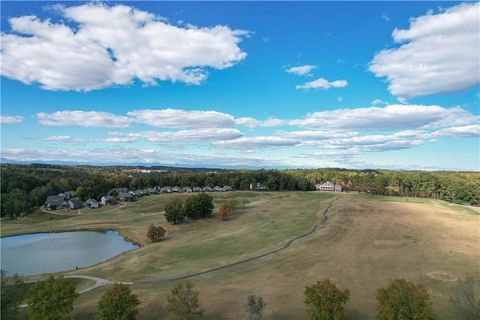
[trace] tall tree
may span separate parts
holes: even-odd
[[[305,303],[307,306],[307,317],[311,320],[342,320],[344,307],[343,306],[350,298],[350,292],[347,288],[343,291],[337,288],[335,284],[328,279],[326,279],[311,286],[306,288],[304,292],[305,298]]]
[[[176,198],[172,198],[166,203],[165,208],[165,216],[167,221],[171,223],[176,224],[181,223],[184,219],[185,215],[185,211],[183,202],[180,199]]]
[[[122,284],[115,283],[102,297],[98,303],[98,311],[97,320],[135,320],[138,313],[137,307],[141,304],[136,295],[131,292],[129,286]]]
[[[69,319],[73,308],[73,304],[78,295],[73,284],[65,279],[60,275],[57,279],[53,276],[49,276],[47,280],[35,283],[32,288],[28,291],[26,302],[28,306],[28,315],[30,320],[58,320]]]
[[[187,282],[184,284],[180,283],[175,286],[172,290],[170,294],[167,298],[168,303],[167,308],[168,311],[174,314],[174,320],[192,320],[201,319],[203,316],[204,310],[201,308],[199,300],[199,292],[195,290],[193,285],[191,282]]]
[[[422,284],[415,284],[404,279],[394,279],[387,288],[382,288],[378,289],[376,294],[377,304],[377,319],[382,320],[429,320],[433,319],[433,313],[432,302],[428,293]]]

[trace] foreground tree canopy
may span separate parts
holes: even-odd
[[[378,289],[376,294],[377,304],[377,319],[382,320],[429,320],[433,319],[433,304],[428,293],[422,284],[415,284],[404,279],[396,279],[386,288],[382,288]]]
[[[69,319],[72,311],[74,302],[78,295],[73,284],[62,277],[54,278],[53,276],[49,276],[47,280],[35,283],[29,291],[27,295],[26,303],[28,306],[28,317],[32,320],[54,320]]]
[[[199,292],[195,290],[193,285],[191,282],[187,282],[184,284],[180,283],[175,286],[172,290],[170,294],[167,298],[168,303],[167,310],[175,316],[171,319],[180,320],[190,320],[201,319],[203,316],[204,310],[201,308],[199,298]]]
[[[307,315],[309,320],[342,320],[344,307],[343,306],[350,298],[350,292],[347,288],[343,291],[339,289],[328,279],[327,279],[305,288],[304,292],[305,298],[305,303],[307,306]]]
[[[422,197],[435,198],[457,203],[476,205],[480,205],[480,173],[466,172],[427,172],[405,171],[328,169],[294,170],[233,170],[187,169],[157,167],[163,172],[141,173],[126,171],[132,167],[57,166],[52,165],[22,165],[2,164],[1,169],[1,192],[1,216],[16,216],[30,212],[43,204],[47,196],[74,189],[82,200],[93,198],[98,200],[112,188],[126,187],[133,190],[156,186],[221,186],[228,185],[238,190],[248,190],[251,184],[261,183],[266,185],[270,191],[289,190],[315,190],[315,183],[329,181],[343,184],[345,190],[357,191],[383,195]]]
[[[130,289],[127,285],[115,283],[102,297],[98,303],[98,311],[97,320],[135,320],[138,312],[137,308],[140,303],[136,295],[132,293]]]

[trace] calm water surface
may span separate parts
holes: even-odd
[[[137,246],[125,240],[115,231],[100,232],[84,231],[76,232],[50,233],[41,233],[8,237],[1,238],[1,268],[11,274],[16,273],[20,275],[31,275],[56,272],[69,270],[78,267],[86,267],[104,261],[117,255],[123,252],[137,248]]]

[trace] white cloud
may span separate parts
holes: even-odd
[[[145,124],[156,127],[173,128],[193,128],[220,127],[233,126],[235,123],[233,116],[221,112],[213,111],[186,110],[174,109],[144,109],[128,112],[127,114],[134,122]]]
[[[480,125],[476,124],[474,125],[460,126],[441,129],[433,132],[431,135],[433,137],[451,136],[456,137],[479,137],[480,139]]]
[[[227,140],[241,137],[242,133],[238,129],[226,128],[203,128],[205,129],[189,130],[185,130],[170,132],[165,132],[149,131],[129,133],[117,132],[108,132],[109,137],[104,141],[109,142],[133,142],[141,140],[146,140],[152,142],[164,142],[187,141],[212,140]]]
[[[242,117],[240,118],[236,118],[235,121],[236,124],[242,126],[253,128],[263,128],[280,126],[285,124],[285,120],[283,120],[275,118],[268,118],[265,120],[258,120],[254,118],[248,117]]]
[[[124,116],[120,116],[105,112],[95,111],[58,111],[51,113],[45,113],[41,112],[36,114],[38,120],[40,124],[48,126],[71,126],[90,127],[113,128],[125,128],[130,126],[131,120]]]
[[[389,16],[386,14],[388,13],[382,12],[381,17],[385,22],[389,22],[391,20]]]
[[[331,82],[323,78],[321,78],[299,85],[296,86],[296,89],[325,89],[336,88],[340,88],[344,87],[348,85],[348,82],[345,80],[339,80],[331,81]]]
[[[373,106],[380,106],[388,104],[384,101],[380,99],[376,99],[372,101],[371,104]]]
[[[305,118],[288,121],[290,125],[295,126],[314,128],[325,128],[359,130],[400,130],[426,127],[435,128],[457,125],[466,125],[478,121],[478,117],[471,114],[463,109],[458,107],[452,108],[446,108],[434,105],[427,106],[421,105],[388,105],[384,107],[373,107],[349,109],[340,109],[310,113]]]
[[[0,74],[27,84],[38,83],[46,90],[70,90],[87,91],[117,85],[129,85],[135,78],[146,84],[153,85],[159,80],[195,84],[201,83],[207,76],[207,68],[224,69],[232,66],[245,58],[246,54],[237,45],[248,34],[244,31],[231,29],[221,25],[200,28],[190,25],[183,27],[173,25],[151,13],[123,5],[110,6],[99,3],[90,3],[77,6],[66,7],[56,6],[66,21],[57,24],[49,20],[42,20],[35,16],[24,16],[8,19],[13,32],[1,34],[2,49],[1,53],[2,65]]]
[[[294,139],[278,137],[274,136],[254,136],[252,137],[242,137],[237,139],[218,141],[213,142],[214,145],[221,147],[231,148],[246,149],[258,148],[275,147],[282,147],[298,145],[299,141]]]
[[[393,38],[395,42],[403,44],[399,47],[392,49],[385,49],[376,54],[369,68],[377,77],[386,77],[389,84],[389,91],[394,95],[400,98],[407,98],[427,95],[462,91],[478,85],[480,81],[480,27],[479,3],[468,4],[464,3],[450,8],[444,12],[437,14],[429,13],[423,16],[411,19],[409,29],[394,29]]]
[[[317,68],[316,66],[312,65],[302,65],[300,66],[291,67],[287,69],[286,68],[286,72],[297,75],[305,76],[310,74],[311,72],[312,71]]]
[[[281,136],[288,138],[306,140],[325,140],[335,138],[343,138],[352,137],[358,135],[359,133],[354,131],[346,130],[307,130],[303,131],[289,131],[291,132],[281,131],[277,133]]]
[[[14,116],[0,115],[0,123],[3,124],[13,124],[22,122],[24,118],[23,116]]]

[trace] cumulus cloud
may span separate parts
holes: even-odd
[[[204,128],[206,129],[185,130],[170,132],[165,132],[149,131],[129,133],[117,132],[108,132],[109,137],[106,140],[106,142],[135,142],[141,140],[145,140],[153,142],[164,142],[187,141],[212,140],[227,140],[241,137],[242,133],[238,129],[226,128]]]
[[[431,135],[433,137],[451,136],[456,137],[480,137],[480,125],[477,124],[473,125],[461,126],[445,128],[433,132]]]
[[[9,19],[12,32],[1,34],[2,49],[1,54],[2,63],[1,74],[7,77],[18,80],[26,84],[39,83],[42,88],[50,90],[69,90],[86,91],[118,85],[127,85],[137,79],[146,84],[153,85],[160,81],[183,82],[189,84],[199,84],[207,77],[208,69],[224,69],[234,65],[246,57],[246,53],[239,48],[238,43],[248,34],[244,31],[232,29],[226,26],[218,25],[213,27],[179,26],[170,24],[163,19],[151,13],[123,5],[110,6],[98,2],[68,7],[56,6],[65,20],[59,23],[53,23],[50,19],[42,20],[35,16],[22,16]]]
[[[132,122],[128,117],[115,115],[111,113],[96,111],[59,111],[51,113],[46,113],[42,112],[35,114],[40,124],[48,126],[71,126],[90,127],[113,128],[125,128],[130,126]]]
[[[255,136],[251,137],[242,137],[237,139],[217,141],[213,142],[214,145],[221,147],[229,148],[250,149],[255,148],[278,147],[282,147],[298,145],[299,141],[294,139],[272,136]]]
[[[344,87],[348,85],[348,82],[345,80],[339,80],[331,81],[331,82],[324,78],[321,78],[299,85],[296,86],[296,89],[306,89],[304,90],[313,89],[325,89],[336,88],[340,88]]]
[[[462,91],[478,85],[480,81],[480,17],[479,12],[480,6],[478,2],[469,4],[465,3],[452,7],[441,13],[437,14],[427,13],[426,15],[411,19],[409,29],[394,29],[393,34],[394,41],[401,44],[398,48],[388,49],[383,50],[376,54],[369,68],[377,77],[387,77],[389,91],[394,95],[400,98],[407,98],[419,96]]]
[[[145,109],[141,110],[137,110],[126,113],[134,122],[145,124],[156,127],[173,128],[190,128],[213,127],[220,127],[231,126],[235,124],[234,117],[230,115],[221,112],[213,111],[183,110],[176,109]]]
[[[16,116],[0,115],[0,123],[3,124],[13,124],[22,122],[24,118],[23,116]]]
[[[303,65],[299,66],[296,66],[286,69],[286,72],[292,74],[304,76],[309,75],[311,72],[312,71],[317,68],[316,66],[312,65]]]
[[[248,117],[240,117],[242,118],[237,118],[235,119],[235,123],[240,126],[245,126],[251,128],[263,128],[280,126],[285,124],[285,121],[280,119],[274,118],[268,118],[265,120],[259,120],[254,118]]]
[[[394,130],[409,129],[427,127],[435,128],[457,125],[463,125],[470,124],[478,120],[478,116],[474,116],[465,110],[459,107],[449,108],[433,105],[426,106],[422,105],[388,105],[384,107],[374,107],[347,109],[338,109],[311,113],[301,119],[297,119],[289,121],[289,125],[296,126],[314,128],[326,128],[360,130]]]

